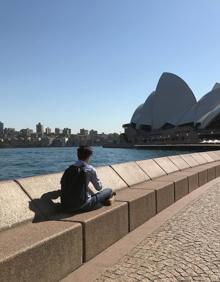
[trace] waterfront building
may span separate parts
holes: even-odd
[[[80,144],[80,136],[77,134],[73,134],[69,137],[68,141],[68,145],[71,146],[79,146]]]
[[[43,136],[44,132],[44,126],[39,122],[36,126],[36,132],[38,136]]]
[[[70,136],[71,134],[71,129],[67,128],[64,128],[63,131],[63,135],[66,136]]]
[[[4,136],[7,138],[14,138],[15,137],[17,133],[16,134],[15,128],[4,128]]]
[[[51,146],[54,147],[65,147],[67,145],[68,139],[69,138],[63,137],[56,137],[58,138],[54,138],[52,141]]]
[[[45,130],[45,134],[47,135],[51,134],[52,131],[50,127],[47,127]]]
[[[20,133],[20,135],[26,138],[30,137],[33,133],[33,130],[28,128],[24,129],[21,129],[19,133]]]
[[[92,129],[92,130],[89,131],[89,135],[92,136],[97,136],[98,135],[98,131]]]
[[[4,123],[2,122],[0,122],[0,137],[2,137],[4,133]]]
[[[88,135],[88,130],[87,130],[83,128],[84,129],[80,129],[80,135]]]
[[[55,128],[55,133],[56,135],[60,135],[62,132],[63,131],[59,128]]]
[[[147,98],[145,102],[137,107],[132,116],[130,123],[123,125],[125,129],[125,140],[130,143],[171,142],[183,143],[186,142],[200,142],[202,138],[209,137],[216,138],[220,138],[220,84],[216,83],[211,91],[205,95],[197,102],[196,99],[192,91],[185,81],[176,75],[171,73],[163,73],[159,80],[155,91],[152,92]]]

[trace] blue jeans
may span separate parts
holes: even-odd
[[[108,188],[106,188],[95,194],[91,195],[91,199],[90,197],[84,205],[77,211],[81,212],[84,212],[93,210],[97,208],[101,205],[112,196],[112,189]]]

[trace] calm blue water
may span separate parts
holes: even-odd
[[[23,148],[19,149],[0,149],[0,180],[7,179],[12,179],[45,174],[62,171],[76,160],[76,148]],[[145,150],[125,149],[113,149],[98,147],[94,147],[94,154],[91,163],[95,166],[100,166],[137,160],[153,158],[163,156],[180,154],[179,151]],[[188,153],[188,151],[181,151],[181,153]]]

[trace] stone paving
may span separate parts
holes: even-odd
[[[220,182],[213,184],[209,191],[183,209],[158,229],[145,239],[115,265],[104,272],[96,281],[99,282],[111,282],[115,281],[119,282],[124,281],[128,282],[139,281],[146,282],[151,281],[155,282],[159,281],[163,282],[182,281],[207,281],[220,282]]]

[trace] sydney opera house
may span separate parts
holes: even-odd
[[[166,141],[177,143],[195,143],[200,142],[205,139],[215,138],[220,139],[220,84],[216,83],[211,91],[206,94],[198,101],[196,99],[192,91],[185,81],[176,75],[171,73],[163,73],[160,78],[155,91],[152,92],[147,98],[145,102],[137,107],[132,116],[130,123],[122,125],[125,129],[125,133],[124,135],[127,142],[143,144],[150,142],[168,142]]]

